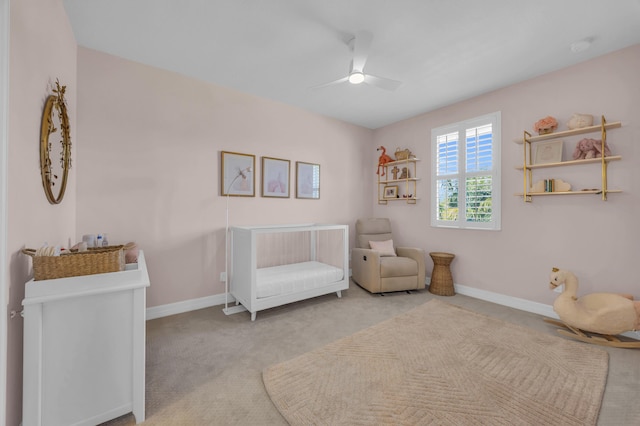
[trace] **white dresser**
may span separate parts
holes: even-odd
[[[27,282],[24,301],[23,426],[44,425],[95,425],[133,411],[137,424],[145,420],[145,347],[146,289],[150,284],[143,252],[139,251],[138,264],[127,265],[127,270],[120,272]]]

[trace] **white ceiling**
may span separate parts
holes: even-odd
[[[271,99],[373,129],[593,58],[640,42],[640,0],[255,0],[63,0],[79,45],[262,97]],[[401,81],[403,86],[392,92],[364,84],[352,85],[348,83],[317,89],[310,88],[345,76],[348,72],[352,54],[347,41],[360,30],[369,31],[374,36],[364,72]],[[585,39],[592,40],[590,49],[573,54],[570,44]]]

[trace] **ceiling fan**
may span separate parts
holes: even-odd
[[[364,70],[373,37],[371,33],[367,31],[360,31],[347,43],[352,47],[353,55],[348,75],[336,80],[316,86],[311,88],[316,89],[347,82],[354,84],[358,84],[365,83],[386,90],[393,91],[397,89],[402,83],[398,81],[365,73]]]

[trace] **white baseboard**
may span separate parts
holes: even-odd
[[[455,291],[459,294],[501,305],[555,319],[559,319],[552,306],[515,297],[492,292],[458,284],[454,284]],[[146,313],[147,320],[150,320],[191,311],[225,304],[225,294],[220,294],[211,296],[147,308]],[[634,339],[640,340],[640,332],[626,332],[621,335]],[[235,299],[229,294],[228,303],[235,303]],[[426,277],[426,287],[428,288],[430,281],[430,277]]]
[[[559,317],[555,312],[552,305],[548,305],[519,298],[461,285],[454,283],[454,288],[457,294],[465,295],[474,298],[532,313],[555,319],[559,319]],[[633,339],[640,340],[640,331],[635,332],[631,331],[620,334]],[[430,277],[426,277],[426,285],[428,289],[430,281]]]
[[[491,292],[457,284],[454,285],[456,293],[483,300],[521,310],[557,319],[558,317],[553,310],[552,306]],[[146,309],[147,320],[149,320],[215,306],[225,304],[225,295],[222,294],[200,298],[182,301],[153,307]],[[229,295],[228,304],[235,303],[233,296]],[[427,276],[427,289],[431,278]]]
[[[146,309],[146,319],[150,320],[191,311],[225,304],[225,293],[216,295],[204,297],[203,298],[193,299],[152,307]],[[235,298],[229,294],[228,303],[231,304],[231,303],[235,304]],[[349,269],[349,276],[351,276],[352,269]]]
[[[225,304],[225,294],[219,294],[217,295],[204,297],[196,299],[192,299],[174,303],[152,307],[146,309],[146,319],[150,320],[172,315],[188,312],[196,310]],[[228,304],[235,303],[235,299],[229,294]]]
[[[555,319],[559,319],[552,306],[519,298],[470,287],[462,285],[454,284],[455,291],[459,294],[513,308],[524,311],[533,313]]]

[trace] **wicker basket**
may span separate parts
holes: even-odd
[[[406,160],[410,158],[412,155],[411,151],[408,149],[402,150],[399,148],[397,148],[394,154],[395,156],[396,161]]]
[[[126,246],[120,245],[118,246],[110,246],[98,248],[91,248],[84,252],[73,252],[62,254],[59,256],[35,256],[36,249],[22,249],[23,253],[32,257],[34,274],[34,280],[44,280],[113,272],[123,271],[125,268],[125,252]]]

